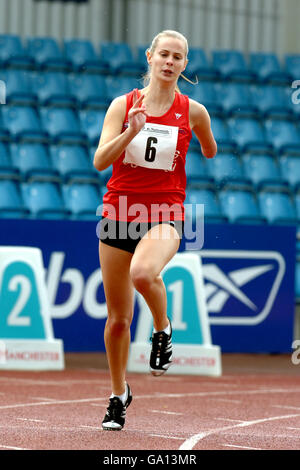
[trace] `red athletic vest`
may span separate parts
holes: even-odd
[[[186,182],[185,163],[187,151],[192,135],[189,123],[189,100],[187,96],[176,92],[174,102],[170,108],[163,116],[157,117],[147,116],[146,123],[144,127],[130,143],[122,154],[113,164],[113,173],[107,184],[107,191],[103,198],[103,210],[102,215],[114,220],[143,222],[175,220],[184,220],[184,206]],[[128,112],[133,104],[133,91],[126,94],[127,104],[126,114],[122,132],[128,127]]]

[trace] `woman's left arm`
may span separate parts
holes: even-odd
[[[217,151],[217,145],[212,132],[211,127],[211,122],[210,117],[205,107],[201,104],[191,99],[190,100],[190,124],[191,128],[195,134],[200,143],[201,147],[202,153],[206,158],[212,158],[216,155]]]

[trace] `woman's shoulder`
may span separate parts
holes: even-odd
[[[189,110],[190,120],[192,124],[200,123],[199,122],[199,121],[208,120],[210,120],[209,114],[205,106],[202,104],[190,98],[189,99]]]

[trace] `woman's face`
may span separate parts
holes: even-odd
[[[152,55],[148,50],[147,56],[149,65],[151,66],[151,76],[164,81],[172,82],[177,80],[185,68],[187,63],[185,43],[179,39],[167,36],[159,39],[156,47]]]

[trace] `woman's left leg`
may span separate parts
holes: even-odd
[[[142,294],[150,309],[153,316],[153,322],[154,328],[158,331],[165,329],[169,324],[167,316],[167,303],[165,286],[160,275],[161,271],[177,252],[179,247],[180,241],[179,235],[174,227],[167,223],[162,223],[151,228],[149,232],[141,239],[137,246],[130,265],[130,274],[133,284],[138,292]]]

